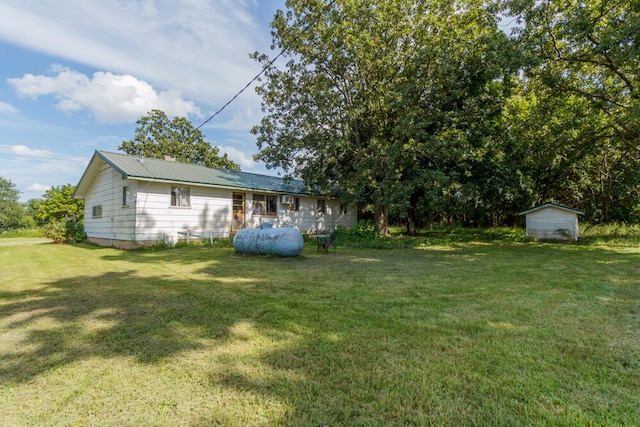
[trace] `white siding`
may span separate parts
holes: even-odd
[[[232,191],[205,187],[190,186],[190,208],[171,207],[171,184],[150,182],[137,191],[136,202],[137,220],[135,226],[136,231],[135,236],[136,241],[151,241],[174,240],[182,237],[177,234],[188,230],[193,234],[216,238],[228,237],[230,232]]]
[[[136,193],[136,182],[122,179],[122,175],[110,167],[105,165],[98,174],[92,184],[92,191],[88,193],[85,199],[85,209],[84,228],[89,237],[102,239],[133,240],[134,236],[133,229],[135,221],[135,213],[132,202],[128,207],[122,205],[122,187],[130,185],[130,196]],[[93,206],[102,206],[102,214],[100,218],[93,218]]]
[[[336,199],[328,199],[326,202],[326,213],[316,213],[316,220],[315,229],[318,231],[327,231],[336,229],[339,226],[344,226],[346,229],[356,224],[355,206],[349,206],[345,212],[341,212],[340,205],[340,201]],[[317,206],[317,199],[313,199],[313,204],[315,210]]]
[[[332,230],[339,226],[350,227],[356,224],[356,215],[354,207],[349,207],[346,213],[340,213],[340,202],[335,199],[330,199],[326,200],[326,213],[321,213],[317,212],[318,197],[300,197],[299,211],[290,210],[289,205],[278,202],[278,211],[276,216],[253,215],[251,209],[252,194],[248,193],[248,198],[245,223],[247,228],[257,227],[263,222],[271,222],[276,227],[290,226],[296,229],[302,233],[312,233],[320,231]]]
[[[526,214],[526,230],[528,235],[540,239],[578,240],[578,214],[551,206],[549,206]]]

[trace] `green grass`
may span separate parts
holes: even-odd
[[[87,245],[0,246],[0,425],[343,425],[347,426],[432,425],[640,425],[640,249],[636,246],[495,242],[460,242],[424,235],[431,240],[412,248],[383,251],[338,246],[337,254],[319,255],[310,241],[300,258],[236,255],[232,248],[200,246],[127,252]]]
[[[640,225],[607,224],[601,225],[582,224],[580,227],[581,238],[579,243],[590,245],[605,245],[628,246],[632,246],[636,247],[640,246]]]
[[[42,229],[17,229],[19,230],[4,231],[0,232],[0,239],[5,238],[38,238],[42,236]]]

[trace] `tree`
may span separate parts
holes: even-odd
[[[75,186],[69,184],[52,188],[46,191],[41,200],[35,202],[36,218],[43,226],[43,233],[44,237],[51,238],[57,243],[61,243],[64,241],[81,241],[86,237],[83,230],[84,204],[84,200],[74,198],[73,194],[75,190]]]
[[[256,158],[265,161],[268,167],[281,167],[289,175],[300,177],[309,184],[326,192],[339,191],[342,197],[362,204],[373,203],[375,220],[383,234],[387,231],[390,211],[410,221],[413,201],[432,193],[434,188],[451,181],[452,168],[469,144],[480,143],[483,136],[466,133],[460,126],[501,112],[494,104],[502,102],[489,94],[488,86],[507,81],[500,52],[508,41],[498,30],[495,15],[481,0],[472,0],[462,3],[451,0],[429,1],[339,0],[327,5],[324,1],[288,0],[286,13],[279,11],[272,22],[273,46],[286,49],[290,60],[283,71],[275,67],[266,55],[253,54],[266,68],[264,83],[256,89],[263,98],[264,119],[254,129],[260,151]],[[442,136],[454,133],[459,136],[453,145]]]
[[[165,113],[159,110],[153,110],[137,121],[138,126],[135,131],[134,139],[122,142],[118,149],[132,155],[142,155],[153,158],[163,158],[163,155],[168,154],[174,157],[176,161],[218,168],[234,170],[240,170],[240,166],[228,158],[226,152],[223,156],[219,156],[219,149],[207,142],[199,129],[195,129],[189,121],[182,117],[175,117],[170,120]]]
[[[45,192],[41,200],[36,203],[36,218],[45,224],[55,220],[82,221],[84,214],[84,200],[74,198],[73,194],[75,190],[75,186],[69,184],[61,186],[53,187]]]
[[[521,25],[518,32],[519,42],[530,52],[530,60],[527,72],[529,76],[539,79],[556,92],[563,92],[582,97],[590,103],[591,108],[606,115],[618,138],[636,152],[640,151],[640,44],[640,3],[636,0],[594,0],[587,2],[576,0],[550,1],[510,0],[511,14],[518,17]]]
[[[640,34],[640,3],[634,0],[597,0],[586,2],[575,0],[551,1],[509,0],[510,13],[520,19],[515,36],[527,59],[523,68],[522,93],[511,101],[507,114],[510,123],[509,136],[518,152],[512,159],[520,159],[519,170],[529,180],[532,196],[537,202],[552,199],[585,209],[585,218],[591,221],[637,221],[640,208],[640,196],[637,191],[640,159],[640,53],[638,41]]]
[[[0,176],[0,231],[4,231],[22,227],[25,223],[25,215],[22,206],[19,202],[19,192],[14,183]]]

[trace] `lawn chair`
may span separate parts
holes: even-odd
[[[328,254],[329,250],[329,247],[333,246],[334,248],[334,254],[336,251],[336,231],[334,230],[329,234],[328,234],[323,243],[322,247],[325,254]]]

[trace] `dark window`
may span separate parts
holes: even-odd
[[[326,200],[322,199],[318,199],[317,202],[317,212],[320,213],[325,213],[326,211]]]
[[[289,205],[289,207],[290,211],[294,211],[298,212],[300,209],[300,198],[298,197],[294,197],[293,199],[293,203]]]
[[[101,218],[102,216],[102,205],[96,205],[92,207],[92,218]]]

